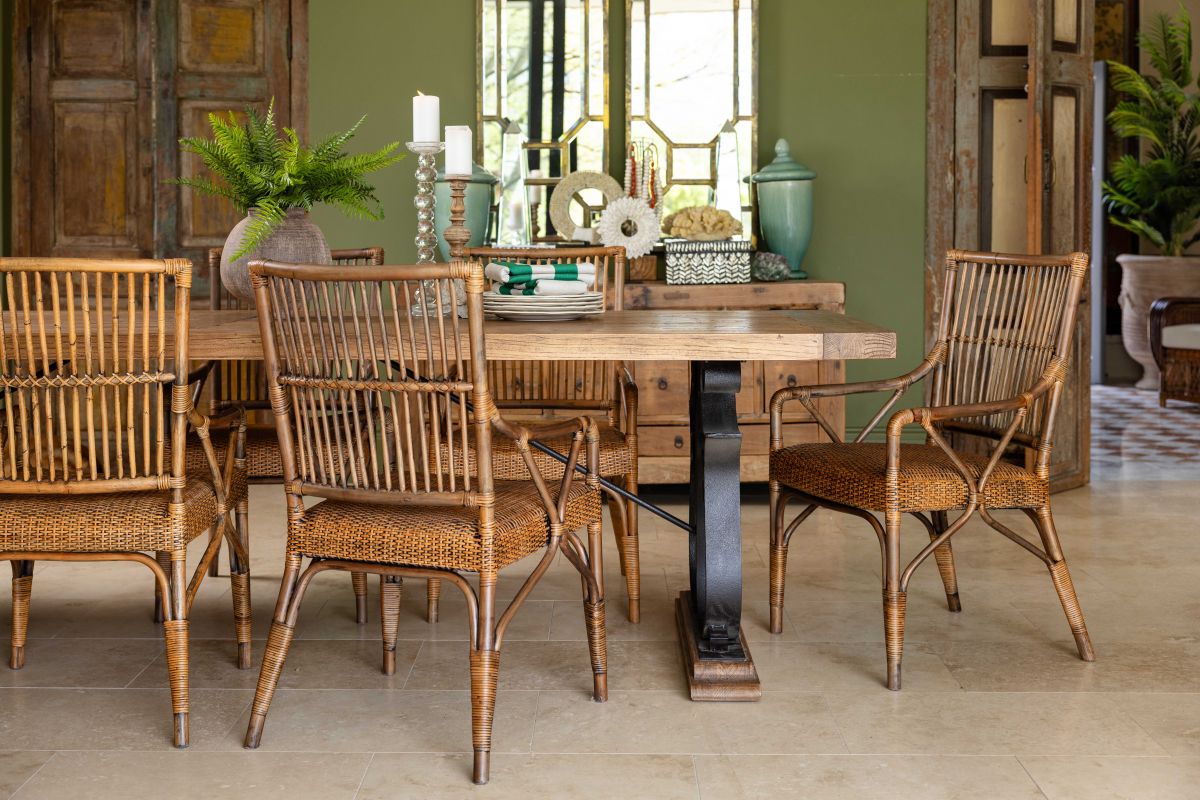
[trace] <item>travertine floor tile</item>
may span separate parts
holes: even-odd
[[[756,641],[751,649],[764,691],[846,691],[857,690],[874,691],[883,686],[886,678],[886,656],[881,644],[806,644],[770,641]],[[958,691],[961,687],[936,653],[927,645],[911,645],[904,650],[904,678],[909,687],[922,691]]]
[[[472,797],[521,800],[529,798],[593,798],[597,800],[631,800],[635,798],[654,798],[658,800],[696,800],[699,795],[691,756],[569,755],[497,755],[493,757],[490,783],[483,787],[469,786],[472,759],[469,755],[379,754],[373,759],[358,795],[359,800],[389,800],[398,796],[398,786],[411,796],[434,800],[456,800],[468,794]]]
[[[1170,754],[1180,756],[1200,757],[1200,694],[1148,694],[1126,693],[1112,696],[1113,703],[1145,730]]]
[[[637,692],[611,691],[608,703],[596,704],[579,692],[542,692],[533,746],[535,753],[573,752],[606,753],[846,753],[845,744],[819,693],[766,692],[758,703],[693,703],[682,690]]]
[[[162,798],[217,797],[243,794],[264,800],[352,800],[369,761],[370,754],[212,753],[192,753],[185,751],[157,753],[59,752],[14,797],[23,800],[124,800],[128,798]]]
[[[982,798],[989,800],[1045,800],[1043,795],[1015,758],[994,756],[957,756],[803,755],[799,756],[696,756],[696,768],[703,796],[737,800],[793,797],[826,800],[861,800],[865,798],[887,798],[891,800],[928,800]]]
[[[851,753],[906,753],[960,755],[1037,754],[1060,755],[1161,755],[1165,752],[1141,727],[1105,695],[1068,693],[926,692],[907,690],[892,693],[882,688],[875,692],[828,693],[824,696]]]
[[[1172,757],[1047,757],[1025,756],[1019,760],[1049,800],[1194,800],[1200,792],[1200,760]]]
[[[18,671],[0,667],[0,687],[70,687],[122,688],[129,685],[162,651],[162,643],[147,639],[28,639],[26,646],[25,667]],[[165,671],[160,685],[167,686]]]
[[[0,751],[0,796],[9,797],[32,776],[37,773],[50,758],[54,756],[54,751]]]

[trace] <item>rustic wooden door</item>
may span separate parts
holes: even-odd
[[[1091,61],[1093,48],[1093,3],[1083,0],[931,0],[929,5],[926,286],[926,336],[932,338],[941,304],[941,273],[945,251],[954,247],[986,251],[1043,253],[1088,250],[1090,238]],[[1088,481],[1090,409],[1090,305],[1085,297],[1079,316],[1071,373],[1058,417],[1052,477],[1055,490],[1082,485]]]
[[[307,120],[306,94],[307,0],[17,0],[13,28],[27,34],[14,36],[14,122],[13,253],[99,257],[134,256],[187,257],[203,265],[205,247],[220,245],[237,218],[229,203],[183,191],[165,181],[203,169],[194,156],[182,157],[177,138],[206,133],[209,111],[240,110],[249,104],[263,109],[274,96],[278,121],[304,132]]]

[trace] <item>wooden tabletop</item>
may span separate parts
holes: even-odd
[[[487,321],[485,329],[487,358],[503,360],[549,359],[628,360],[764,360],[890,359],[896,356],[896,333],[876,325],[832,312],[809,310],[680,311],[664,310],[612,311],[596,317],[565,322],[525,322]],[[197,360],[225,360],[262,358],[262,350],[257,318],[253,311],[219,311],[192,309],[190,331],[190,357]]]

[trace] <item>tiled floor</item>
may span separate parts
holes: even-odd
[[[793,540],[784,635],[766,634],[766,504],[763,495],[749,492],[744,503],[747,630],[763,682],[764,698],[756,704],[697,704],[684,697],[670,602],[686,581],[686,539],[648,515],[643,517],[643,623],[633,627],[618,618],[625,601],[609,547],[611,701],[592,704],[578,581],[565,567],[556,567],[510,628],[502,664],[492,784],[481,789],[470,785],[468,677],[463,603],[447,594],[441,624],[432,628],[420,619],[423,583],[408,582],[396,677],[381,676],[377,625],[355,625],[348,578],[327,574],[314,585],[259,752],[240,749],[257,672],[234,670],[228,582],[208,580],[197,602],[193,630],[193,747],[181,753],[170,749],[168,693],[157,629],[150,620],[150,580],[140,566],[38,565],[27,668],[17,673],[0,666],[0,795],[24,798],[165,798],[237,796],[252,798],[539,797],[759,798],[1195,798],[1200,795],[1200,596],[1196,591],[1199,468],[1195,450],[1152,449],[1151,459],[1130,456],[1137,429],[1096,432],[1095,481],[1088,487],[1055,497],[1057,519],[1099,657],[1095,664],[1080,663],[1048,577],[1039,562],[989,530],[973,524],[955,540],[964,611],[949,614],[932,564],[918,572],[910,597],[904,692],[886,692],[875,539],[865,525],[820,513]],[[279,578],[283,509],[279,487],[253,488],[255,633],[265,635]],[[1098,396],[1096,424],[1115,425],[1102,408],[1131,394]],[[1178,424],[1200,430],[1200,413],[1178,406]],[[9,603],[0,597],[0,642],[7,642]],[[906,546],[915,552],[925,535],[915,529]]]

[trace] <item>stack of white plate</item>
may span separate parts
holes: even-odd
[[[488,291],[483,294],[483,307],[485,312],[500,318],[513,321],[562,321],[600,314],[604,311],[604,298],[601,292],[591,292],[581,295],[566,296],[514,295],[503,295]]]

